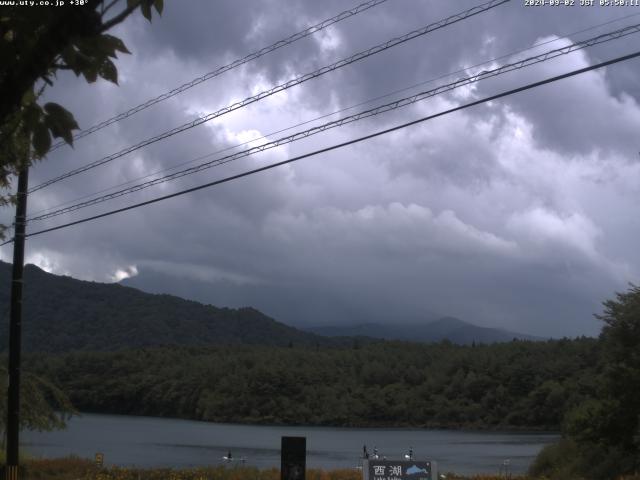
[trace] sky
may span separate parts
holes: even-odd
[[[602,325],[593,315],[602,312],[602,302],[640,281],[640,259],[636,240],[640,235],[640,106],[639,59],[634,59],[457,112],[352,145],[197,192],[28,239],[25,260],[50,272],[98,282],[121,282],[154,292],[167,292],[219,306],[252,306],[287,324],[304,326],[366,323],[415,323],[450,315],[472,323],[546,337],[597,335]],[[640,22],[639,7],[563,6],[526,6],[524,0],[512,1],[321,76],[31,194],[28,211],[33,214],[227,148],[208,160],[264,142],[464,77]],[[358,1],[267,0],[259,2],[172,0],[150,24],[138,12],[111,32],[123,39],[132,54],[119,56],[119,86],[101,80],[91,85],[63,71],[44,97],[70,109],[84,129],[354,6]],[[35,185],[282,83],[480,4],[476,1],[390,0],[197,86],[56,151],[30,170],[30,185]],[[417,103],[85,209],[28,225],[32,232],[185,189],[360,137],[532,82],[637,51],[638,33],[439,95]],[[11,261],[11,245],[0,247],[0,260]],[[11,210],[0,210],[0,222],[11,222]],[[276,132],[308,121],[312,122],[281,133]]]

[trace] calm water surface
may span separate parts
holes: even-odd
[[[279,467],[281,435],[305,436],[307,440],[307,466],[311,468],[351,468],[356,466],[364,443],[371,451],[376,445],[380,453],[390,459],[400,458],[412,445],[416,459],[437,460],[441,472],[454,471],[461,473],[497,473],[504,460],[508,459],[512,473],[523,473],[543,446],[557,439],[556,434],[481,432],[405,429],[366,429],[311,427],[277,427],[222,424],[159,418],[89,414],[71,419],[66,430],[53,432],[23,432],[21,439],[26,450],[34,456],[55,457],[72,455],[93,459],[95,452],[103,452],[106,465],[154,467],[188,467],[221,464],[221,458],[229,449],[236,458],[245,457],[247,465],[262,467]]]

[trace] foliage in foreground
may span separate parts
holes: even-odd
[[[78,413],[73,406],[64,392],[47,379],[23,370],[21,378],[20,391],[20,426],[24,429],[46,431],[65,428],[67,419],[72,415]],[[7,395],[1,395],[0,400],[0,430],[2,437],[0,445],[4,446],[4,434],[6,429],[7,411]],[[0,392],[7,392],[8,371],[5,364],[0,363]]]
[[[544,475],[552,479],[581,478],[598,480],[613,479],[625,474],[638,474],[640,470],[640,287],[632,285],[627,292],[617,294],[616,299],[604,301],[604,314],[597,317],[605,323],[599,339],[600,351],[593,393],[568,412],[564,419],[563,426],[564,439],[542,451],[532,466],[531,473]]]

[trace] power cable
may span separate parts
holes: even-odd
[[[305,29],[275,43],[218,68],[169,91],[147,101],[113,117],[92,126],[75,134],[72,139],[77,140],[131,116],[151,106],[175,96],[193,87],[235,68],[257,59],[269,53],[302,39],[350,17],[354,16],[387,1],[388,0],[370,0]],[[63,141],[59,141],[52,146],[50,152],[67,143]]]
[[[235,175],[150,200],[64,224],[27,234],[26,238],[62,229],[137,208],[225,183],[288,164],[310,157],[348,146],[430,120],[458,111],[531,89],[617,63],[635,58],[640,56],[640,50],[636,52],[580,69],[532,83],[459,106],[450,109],[364,136],[298,156]],[[0,245],[10,243],[13,239]]]
[[[401,44],[494,8],[512,0],[490,0],[490,1],[446,18],[437,22],[392,39],[312,72],[300,76],[228,106],[217,111],[201,117],[124,149],[120,151],[51,179],[31,188],[28,193],[32,193],[60,181],[84,172],[114,160],[146,146],[198,126],[209,121],[307,81],[361,60]]]
[[[516,50],[470,66],[396,90],[331,112],[261,136],[247,141],[224,148],[160,170],[102,189],[96,192],[90,193],[62,203],[33,212],[32,217],[42,213],[49,212],[111,190],[125,186],[141,180],[161,174],[224,152],[250,144],[313,122],[386,98],[396,94],[405,92],[430,83],[461,73],[467,72],[478,67],[504,59],[560,40],[566,38],[640,15],[640,13],[627,15],[583,29],[569,33],[562,34],[557,38],[538,43],[524,49]]]
[[[466,77],[441,86],[339,119],[292,134],[279,139],[216,159],[152,180],[83,202],[30,218],[29,221],[43,220],[91,206],[163,183],[246,157],[250,155],[290,143],[338,127],[380,114],[388,112],[479,81],[531,66],[585,48],[617,39],[631,34],[640,32],[640,24],[629,26],[579,42],[489,70],[483,71],[475,75]]]

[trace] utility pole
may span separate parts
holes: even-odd
[[[9,372],[8,391],[6,461],[5,480],[19,480],[19,441],[20,385],[21,337],[22,303],[25,237],[28,182],[28,162],[19,171],[16,209],[12,274],[10,313],[9,354],[8,374]]]

